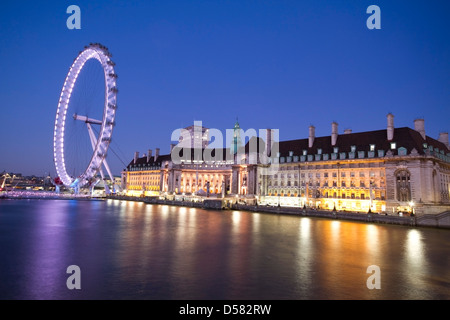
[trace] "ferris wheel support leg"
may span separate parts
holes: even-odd
[[[102,168],[99,169],[101,170],[99,170],[104,184],[105,192],[106,194],[110,194],[111,193],[109,187],[106,182]]]
[[[86,122],[87,128],[88,128],[88,132],[90,137],[91,143],[93,150],[95,150],[95,146],[97,142],[97,138],[96,138],[91,126],[92,125],[88,122]],[[102,168],[100,167],[99,171],[104,185],[106,195],[111,193],[109,188],[106,182],[106,180],[104,176]],[[107,167],[108,172],[109,174],[109,167]],[[104,159],[103,164],[105,164],[105,160]]]
[[[113,186],[113,190],[115,190],[114,185],[114,179],[108,164],[106,160],[107,159],[103,160],[103,164],[105,167],[111,180],[112,186]]]

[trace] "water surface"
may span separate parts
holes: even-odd
[[[101,201],[59,200],[0,200],[0,299],[273,299],[450,299],[450,230],[360,223],[295,216],[233,211],[219,211],[112,200]],[[65,272],[69,265],[78,265],[81,270],[81,290],[69,290],[65,283],[70,275]],[[381,289],[368,289],[366,283],[369,275],[366,271],[370,265],[379,265]]]

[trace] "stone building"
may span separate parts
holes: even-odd
[[[423,212],[425,207],[428,213],[444,211],[450,209],[450,152],[448,138],[448,133],[441,133],[437,140],[425,135],[424,119],[414,120],[414,129],[406,127],[394,128],[394,115],[388,113],[386,129],[356,133],[346,129],[342,135],[338,135],[338,124],[333,121],[330,136],[315,137],[315,127],[309,126],[309,138],[279,142],[279,152],[273,159],[280,164],[277,174],[268,176],[258,175],[258,195],[262,204],[304,206],[328,209],[366,212],[370,211],[391,213],[404,212]]]
[[[175,145],[171,145],[171,153],[161,156],[158,149],[154,157],[150,151],[141,158],[137,153],[125,171],[127,195],[192,194],[239,198],[256,201],[261,205],[297,206],[341,211],[374,212],[393,214],[400,212],[429,213],[439,213],[450,209],[450,154],[448,133],[441,133],[437,139],[426,136],[424,119],[414,120],[414,129],[407,127],[395,128],[393,115],[388,113],[386,129],[354,133],[350,130],[344,130],[343,134],[339,134],[338,123],[332,122],[330,136],[315,137],[315,127],[310,126],[308,138],[278,142],[274,139],[272,130],[267,130],[266,137],[254,137],[244,146],[239,147],[235,145],[222,149],[208,149],[208,144],[202,144],[202,148],[186,148],[173,153]],[[262,156],[270,155],[269,161],[261,161]],[[277,168],[268,175],[267,168]],[[181,156],[174,162],[173,154]],[[250,148],[251,143],[256,143],[256,148]]]

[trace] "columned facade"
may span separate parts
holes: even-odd
[[[277,151],[270,155],[272,165],[253,161],[261,158],[256,154],[250,153],[248,144],[239,150],[233,142],[233,148],[220,150],[221,158],[207,161],[195,158],[185,159],[178,163],[173,162],[170,154],[161,156],[158,151],[152,158],[150,149],[148,155],[140,158],[136,155],[122,175],[126,180],[127,195],[174,195],[178,194],[223,197],[231,196],[243,199],[254,199],[261,205],[293,206],[329,210],[361,212],[375,212],[388,214],[411,213],[436,213],[450,210],[450,150],[448,146],[448,135],[441,134],[438,141],[425,135],[423,120],[417,122],[420,130],[394,127],[393,115],[388,114],[388,127],[382,130],[354,133],[347,129],[339,136],[338,123],[332,122],[331,136],[315,137],[315,128],[311,125],[308,138],[288,141],[271,142],[264,148]],[[267,174],[268,168],[278,168],[271,171]]]

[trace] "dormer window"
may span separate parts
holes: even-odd
[[[307,150],[303,150],[302,154],[306,156],[307,154]]]
[[[375,144],[370,144],[370,151],[375,151]]]
[[[334,147],[333,150],[334,153],[338,153],[338,147]]]
[[[395,142],[391,142],[390,144],[390,148],[393,150],[397,149],[396,148],[396,143]]]
[[[293,151],[289,151],[289,156],[293,156]]]
[[[351,152],[356,152],[356,147],[357,146],[353,145],[351,147]]]
[[[322,149],[319,148],[317,151],[317,152],[319,155],[322,154]]]

